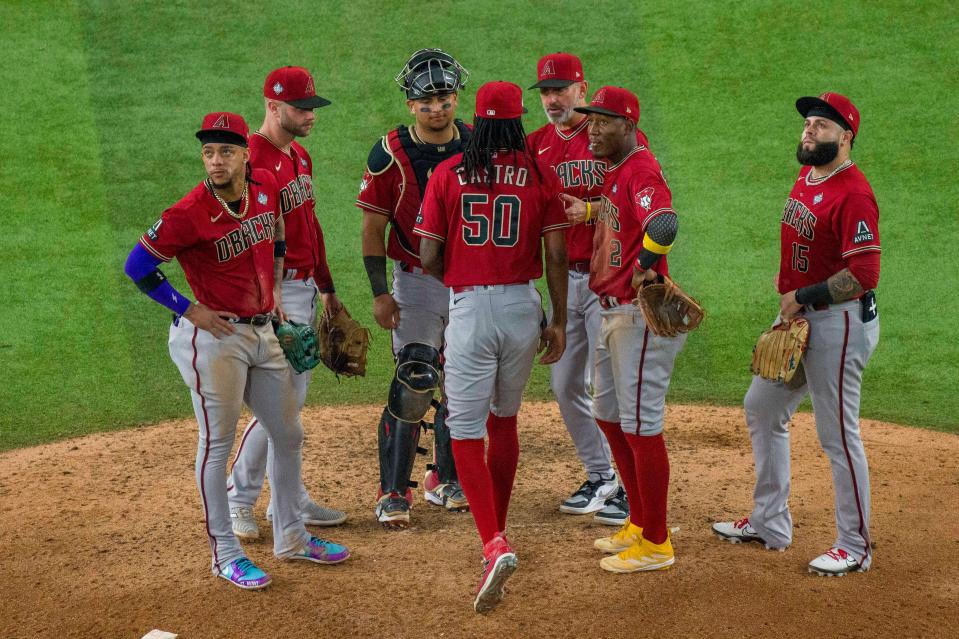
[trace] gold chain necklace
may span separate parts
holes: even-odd
[[[206,182],[209,189],[215,198],[221,205],[226,212],[232,217],[236,219],[241,219],[245,217],[248,211],[249,206],[248,187],[248,182],[244,180],[244,185],[241,197],[243,205],[240,213],[236,213],[232,210],[224,199],[219,195],[214,186],[211,179],[207,178]]]

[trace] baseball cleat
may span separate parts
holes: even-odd
[[[642,542],[642,528],[633,524],[631,521],[627,520],[615,534],[609,537],[600,538],[594,541],[594,547],[603,552],[611,554],[616,554],[624,551],[636,544]]]
[[[327,526],[334,526],[339,525],[345,522],[347,518],[347,514],[340,511],[322,506],[310,500],[302,510],[301,515],[304,525]],[[268,520],[272,521],[272,511],[270,506],[266,514]]]
[[[736,521],[730,522],[717,522],[712,525],[712,530],[719,538],[734,544],[750,542],[756,542],[766,544],[765,540],[761,538],[750,524],[748,517]]]
[[[498,533],[491,541],[484,545],[484,569],[474,602],[474,610],[478,613],[486,613],[495,608],[502,600],[505,593],[505,583],[517,568],[518,560],[503,533]]]
[[[593,513],[602,510],[606,505],[607,500],[615,494],[619,485],[615,475],[606,480],[599,473],[590,473],[588,479],[568,498],[560,505],[559,510],[564,513],[577,515]]]
[[[434,505],[441,506],[452,512],[465,512],[469,510],[469,505],[466,497],[459,483],[455,481],[447,483],[440,483],[438,473],[433,470],[427,470],[424,480],[424,496],[426,501]]]
[[[316,537],[311,536],[309,540],[300,551],[286,558],[289,559],[300,559],[322,564],[335,564],[343,562],[350,557],[349,551],[346,547],[336,543]]]
[[[390,493],[380,497],[375,508],[375,514],[379,522],[388,530],[399,530],[407,528],[410,523],[410,513],[411,507],[409,501],[405,498],[400,496],[396,493]]]
[[[619,526],[623,525],[629,518],[629,505],[625,491],[622,486],[619,486],[614,494],[606,500],[605,506],[594,514],[593,520],[604,525]]]
[[[834,547],[810,562],[808,568],[809,572],[824,576],[831,577],[835,576],[840,577],[852,572],[867,572],[871,566],[871,556],[867,557],[865,561],[861,564],[851,555],[844,550]]]
[[[256,566],[245,556],[231,562],[221,570],[217,571],[217,576],[225,579],[242,589],[253,590],[265,588],[271,583],[271,578],[263,571]]]
[[[653,571],[666,569],[675,563],[675,557],[669,536],[662,544],[655,544],[645,539],[614,556],[606,557],[600,561],[600,566],[605,570],[617,573],[629,573],[643,571]]]
[[[260,538],[258,527],[253,515],[252,508],[246,507],[230,507],[230,513],[232,529],[236,537],[246,540],[256,540]]]

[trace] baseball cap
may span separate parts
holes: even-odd
[[[576,82],[584,81],[582,63],[577,56],[563,52],[558,52],[541,57],[537,65],[537,74],[538,82],[530,87],[530,89],[541,88],[564,88]]]
[[[521,117],[527,110],[522,103],[522,89],[514,83],[505,81],[495,81],[486,83],[479,88],[476,98],[475,116],[490,119],[513,119]]]
[[[313,77],[304,67],[286,66],[272,71],[267,77],[264,84],[264,97],[285,102],[299,108],[311,109],[330,105],[330,101],[317,95],[315,91]]]
[[[860,115],[858,110],[848,97],[837,93],[828,92],[816,97],[801,97],[796,102],[796,108],[803,117],[818,116],[827,118],[852,131],[854,139],[858,132],[860,121]]]
[[[248,146],[247,136],[249,131],[248,126],[242,116],[229,112],[213,112],[204,116],[201,126],[195,135],[203,144],[214,143],[232,144],[244,147]]]
[[[582,107],[577,107],[573,110],[582,113],[597,113],[619,117],[638,123],[640,112],[640,106],[637,96],[625,88],[612,86],[604,86],[595,93],[589,105]]]

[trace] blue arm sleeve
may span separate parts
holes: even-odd
[[[161,260],[145,249],[141,244],[137,243],[128,256],[125,266],[125,273],[138,287],[142,291],[155,301],[169,309],[178,315],[184,314],[192,302],[174,288],[158,268]]]

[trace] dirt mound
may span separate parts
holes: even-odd
[[[305,479],[314,497],[351,513],[343,527],[315,530],[349,546],[355,557],[340,567],[278,562],[273,556],[263,498],[255,511],[268,541],[245,544],[251,558],[274,576],[274,584],[263,592],[244,592],[210,576],[208,549],[193,471],[197,429],[191,419],[0,454],[0,637],[140,637],[152,628],[171,630],[183,638],[244,637],[663,637],[746,637],[959,636],[959,437],[864,420],[863,431],[871,469],[875,552],[874,570],[840,579],[817,578],[806,572],[806,562],[826,549],[835,536],[829,466],[817,443],[811,415],[798,415],[793,426],[793,489],[791,506],[796,527],[794,544],[785,554],[723,543],[708,532],[712,520],[747,515],[753,481],[751,452],[740,409],[670,406],[666,430],[671,459],[670,525],[682,528],[674,537],[678,563],[668,572],[614,576],[601,570],[591,541],[614,529],[558,512],[557,506],[583,478],[555,404],[526,404],[520,415],[521,457],[508,528],[521,563],[502,606],[483,618],[472,613],[472,593],[480,573],[480,545],[469,514],[450,514],[426,504],[418,492],[412,529],[395,534],[382,531],[371,515],[377,470],[375,425],[381,406],[306,409]]]

